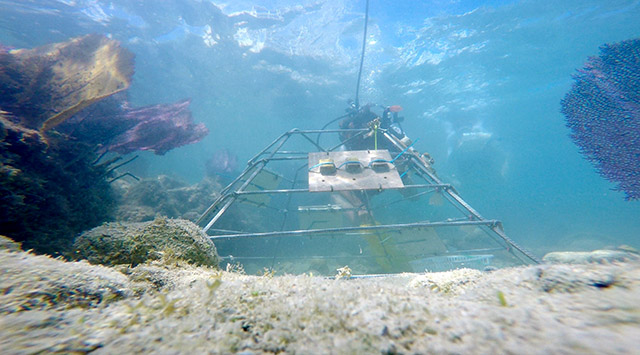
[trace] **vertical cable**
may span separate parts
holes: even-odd
[[[364,29],[361,58],[359,69],[357,81],[357,85],[355,99],[356,110],[360,108],[359,101],[359,92],[362,72],[366,46],[367,38],[368,17],[369,9],[369,0],[366,0],[365,20],[364,25]]]

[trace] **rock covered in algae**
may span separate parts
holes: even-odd
[[[87,259],[90,263],[111,266],[122,264],[134,266],[150,261],[165,258],[183,260],[196,265],[218,266],[218,258],[215,246],[195,224],[189,221],[177,219],[156,218],[153,222],[133,223],[106,223],[82,234],[76,238],[74,245],[74,257],[80,259]]]
[[[0,235],[0,250],[14,251],[14,252],[23,250],[21,248],[21,247],[20,243],[18,243],[12,240],[12,239],[2,235]]]
[[[94,227],[109,219],[115,209],[115,197],[106,179],[108,171],[106,166],[94,164],[95,159],[94,147],[58,136],[49,136],[45,144],[37,130],[25,127],[18,122],[21,118],[0,112],[0,197],[0,232],[15,241],[21,243],[25,249],[32,249],[37,252],[55,255],[66,252],[71,246],[76,235],[83,231]]]
[[[463,292],[464,289],[474,284],[484,276],[483,272],[473,269],[463,268],[445,272],[427,273],[417,276],[411,281],[410,285],[414,287],[428,288],[432,291],[439,292],[443,294],[456,295]]]
[[[190,185],[183,181],[165,175],[161,175],[154,178],[146,178],[136,182],[119,180],[113,184],[122,197],[121,202],[116,213],[117,221],[138,222],[151,221],[158,215],[195,221],[200,215],[217,198],[222,187],[218,181],[207,177],[196,184]]]
[[[56,255],[67,251],[77,233],[96,226],[109,218],[115,207],[112,193],[107,181],[108,167],[96,164],[96,145],[49,132],[45,140],[43,133],[58,125],[83,108],[128,87],[133,73],[133,54],[119,46],[118,42],[101,35],[89,35],[61,43],[57,43],[31,49],[11,50],[0,50],[0,196],[0,230],[9,237],[38,252]]]
[[[59,259],[18,251],[0,250],[0,306],[0,314],[26,311],[60,309],[67,309],[79,307],[83,308],[95,306],[100,303],[119,300],[133,295],[132,286],[127,277],[121,273],[109,268],[90,265],[86,261],[69,263]]]
[[[433,274],[405,274],[363,279],[336,280],[306,275],[251,276],[181,263],[177,266],[153,262],[132,268],[118,267],[127,271],[124,275],[111,268],[80,262],[70,262],[19,252],[0,251],[0,306],[20,301],[34,289],[47,288],[77,279],[105,287],[111,285],[124,290],[124,297],[99,303],[99,307],[77,307],[72,298],[63,298],[55,305],[43,303],[33,309],[13,312],[0,308],[0,344],[5,353],[84,353],[101,354],[124,353],[231,353],[260,354],[264,353],[339,354],[462,354],[637,353],[640,330],[640,307],[637,300],[640,293],[640,264],[636,262],[574,265],[541,265],[497,270],[489,273],[464,271]],[[455,285],[456,292],[442,292],[443,287],[433,288],[433,282]],[[133,291],[134,297],[127,297],[127,280],[142,292]],[[149,290],[148,281],[164,283]]]
[[[570,251],[558,252],[550,252],[543,257],[543,261],[547,263],[579,264],[594,263],[603,263],[619,261],[637,260],[640,259],[640,255],[636,252],[629,250],[593,250],[595,251],[583,252],[574,252]]]

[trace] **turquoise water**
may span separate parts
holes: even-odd
[[[455,185],[466,200],[485,217],[502,220],[511,238],[540,254],[553,249],[589,249],[628,244],[640,249],[640,201],[628,201],[579,154],[560,113],[560,101],[572,85],[571,75],[603,44],[640,37],[640,1],[411,1],[371,0],[369,32],[360,101],[404,106],[404,128],[410,137],[420,139],[415,148],[432,154],[440,178]],[[32,47],[90,33],[106,33],[136,54],[136,73],[128,95],[135,106],[192,98],[194,120],[205,123],[212,132],[202,142],[171,151],[162,157],[143,153],[137,168],[140,176],[175,175],[194,183],[203,178],[206,160],[217,150],[227,149],[245,161],[284,131],[294,128],[318,128],[343,113],[348,99],[354,98],[365,2],[332,0],[300,1],[203,1],[190,0],[134,1],[61,0],[57,1],[0,1],[0,43],[15,48]]]

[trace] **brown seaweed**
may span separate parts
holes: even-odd
[[[91,104],[128,88],[133,74],[133,54],[120,46],[118,42],[101,35],[92,34],[73,39],[67,42],[51,44],[31,49],[13,50],[6,54],[0,64],[7,69],[1,79],[5,82],[9,82],[12,90],[16,97],[13,103],[2,107],[12,113],[14,108],[22,109],[26,104],[36,108],[35,112],[25,117],[30,122],[24,122],[26,126],[37,128],[42,132],[50,130]]]

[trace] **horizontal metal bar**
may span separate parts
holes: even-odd
[[[244,195],[262,195],[266,194],[299,193],[309,192],[309,189],[280,189],[278,190],[267,190],[245,191],[241,191],[230,193],[233,195],[239,196]],[[407,185],[400,187],[390,187],[382,189],[384,190],[394,190],[414,188],[438,188],[438,187],[446,189],[452,187],[448,184],[418,184],[416,185]],[[317,191],[320,192],[337,192],[335,191]]]
[[[289,156],[285,157],[279,157],[263,158],[257,161],[259,162],[263,161],[267,162],[272,161],[278,161],[299,160],[307,160],[309,156]],[[269,154],[278,154],[278,152],[265,152],[264,155]]]
[[[360,129],[340,129],[318,130],[301,130],[291,131],[288,133],[293,134],[317,134],[331,133],[352,132],[366,132],[372,130],[368,128],[362,128]]]
[[[414,188],[418,189],[423,188],[438,188],[449,189],[453,187],[449,184],[415,184],[413,185],[405,185],[401,187],[394,187],[384,188],[384,190],[401,189],[407,189]]]
[[[213,231],[223,233],[232,233],[236,234],[238,233],[242,233],[242,231],[233,230],[219,229],[215,229],[211,228],[210,231]]]
[[[307,189],[282,189],[278,190],[266,190],[246,191],[242,191],[231,193],[238,196],[245,195],[260,195],[269,194],[294,193],[298,193],[309,192],[309,190]]]
[[[242,259],[251,260],[263,260],[284,259],[288,260],[309,259],[331,259],[350,258],[348,259],[357,258],[387,258],[387,256],[355,255],[332,256],[328,256],[308,255],[307,256],[301,255],[293,256],[295,255],[277,256],[241,256],[229,255],[231,256],[221,257],[222,260],[229,261],[234,261]]]
[[[262,154],[270,154],[272,153],[284,155],[284,154],[301,155],[308,155],[309,152],[307,151],[277,151],[275,152],[267,151]]]
[[[282,259],[286,260],[309,259],[318,259],[322,260],[329,259],[345,259],[360,258],[364,259],[373,258],[389,258],[389,255],[372,255],[366,254],[350,255],[346,255],[334,256],[312,255],[294,255],[260,256],[238,256],[232,255],[221,257],[222,260],[229,261],[233,261],[241,259],[252,260],[263,260]],[[496,248],[492,249],[486,249],[470,250],[465,253],[455,252],[457,253],[431,254],[422,253],[418,254],[403,255],[402,258],[409,258],[419,260],[418,258],[441,257],[462,256],[474,256],[485,255],[478,253],[490,251],[504,251],[504,248]]]
[[[476,221],[461,221],[451,222],[447,221],[439,222],[423,222],[403,224],[376,225],[374,226],[349,227],[303,230],[283,231],[239,234],[219,236],[210,236],[210,240],[220,239],[243,238],[261,237],[290,236],[324,234],[344,232],[397,229],[424,227],[450,227],[457,226],[480,225],[492,226],[501,223],[496,220],[478,220]]]

